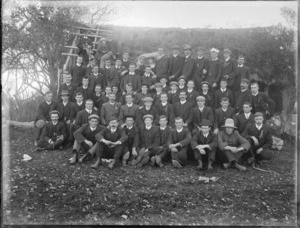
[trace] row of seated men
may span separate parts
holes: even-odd
[[[195,159],[198,163],[197,169],[201,170],[205,169],[212,170],[215,160],[218,159],[226,169],[230,167],[238,169],[240,171],[246,171],[244,164],[250,165],[251,163],[266,159],[271,159],[273,153],[271,149],[272,141],[271,130],[268,126],[264,124],[264,115],[258,111],[254,117],[254,121],[246,125],[245,130],[241,133],[238,132],[233,119],[227,118],[216,135],[212,130],[212,125],[211,121],[207,119],[203,119],[199,125],[199,129],[192,132],[186,127],[182,117],[175,117],[175,127],[168,126],[168,117],[164,115],[160,115],[158,127],[154,125],[154,117],[150,114],[143,115],[143,123],[140,125],[135,125],[135,117],[128,115],[125,118],[125,123],[121,125],[116,117],[110,116],[107,127],[100,124],[100,117],[96,114],[91,114],[86,118],[89,120],[73,133],[75,140],[73,146],[73,155],[71,159],[70,164],[74,165],[78,162],[83,163],[87,157],[92,157],[96,154],[96,161],[90,168],[98,168],[101,164],[102,158],[108,158],[113,159],[108,166],[112,170],[121,160],[124,167],[129,164],[137,167],[141,167],[149,163],[153,166],[164,167],[165,158],[169,155],[171,157],[172,165],[176,168],[181,168],[187,164],[187,153],[188,149],[193,150]],[[68,136],[65,124],[59,120],[60,113],[56,110],[50,112],[50,121],[45,124],[36,151],[56,149],[61,147]],[[80,151],[84,154],[79,159]]]

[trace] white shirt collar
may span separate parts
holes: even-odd
[[[80,63],[80,65],[76,63],[76,66],[80,67],[81,65]]]
[[[198,107],[201,112],[203,111],[204,107],[204,105],[202,108]]]
[[[70,86],[72,83],[71,82],[67,83],[68,82],[64,83],[68,86]]]
[[[203,90],[203,95],[207,95],[208,93],[208,91],[205,93]]]
[[[150,127],[145,126],[147,130],[150,130],[152,126],[153,125],[149,126]]]
[[[179,55],[178,54],[174,55],[173,53],[173,57],[175,58]]]
[[[165,128],[160,127],[160,130],[165,130],[167,126],[163,127]]]
[[[182,104],[182,105],[186,103],[186,100],[182,101],[179,102]]]
[[[212,59],[212,61],[217,61],[218,59],[217,57],[216,59]]]
[[[129,75],[134,75],[134,72],[129,72]]]
[[[65,106],[70,102],[68,101],[66,102],[62,101],[63,105]]]
[[[133,103],[129,104],[127,104],[128,107],[132,107],[133,105]]]
[[[162,102],[162,104],[161,102],[162,106],[166,106],[167,104],[167,102]]]
[[[237,66],[239,67],[243,67],[243,64],[239,65]]]
[[[176,129],[177,132],[180,133],[182,132],[183,128],[179,129]]]
[[[257,126],[259,125],[255,124],[257,129],[260,130],[261,129],[263,125]]]
[[[88,87],[89,86],[84,87],[86,86],[82,86],[83,89],[87,89]]]
[[[229,57],[225,59],[226,62],[231,58]]]
[[[253,96],[257,96],[259,92],[258,92],[255,94],[252,93]]]
[[[226,91],[226,87],[225,89],[220,88],[222,92],[225,92]]]
[[[91,114],[92,112],[92,110],[85,109],[87,112]]]
[[[244,113],[244,114],[247,120],[249,118],[251,113],[250,112],[248,113]]]
[[[133,127],[134,126],[128,127],[126,124],[127,129],[131,130]]]
[[[78,106],[80,106],[84,103],[82,101],[81,103],[77,103]]]
[[[150,77],[150,74],[146,74],[147,73],[143,74],[146,76],[144,77]]]
[[[200,56],[196,57],[199,59],[203,59],[203,56],[199,57]]]
[[[187,58],[186,59],[190,57],[190,55],[189,55],[185,57]]]
[[[194,89],[187,89],[187,92],[191,93],[193,90]]]
[[[95,74],[94,75],[94,76],[98,76],[100,74],[97,73]]]
[[[47,104],[50,105],[51,105],[52,102],[50,102],[46,101]]]
[[[222,108],[222,109],[225,113],[228,109],[229,108],[226,109]]]
[[[243,90],[241,88],[241,92],[245,92],[247,89],[247,88]]]
[[[115,103],[116,102],[112,103],[109,101],[109,102],[110,105],[114,105]]]
[[[55,126],[56,126],[58,122],[54,123],[54,122],[51,123]]]
[[[90,126],[91,131],[93,131],[97,129],[95,128],[97,127],[93,128]]]
[[[111,133],[115,133],[117,129],[114,129],[114,131],[111,127],[110,131],[111,129]]]
[[[209,133],[204,134],[203,132],[203,135],[206,139]]]

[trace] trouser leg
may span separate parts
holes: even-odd
[[[178,161],[181,165],[185,165],[187,162],[187,148],[183,148],[180,150],[177,151],[179,152],[173,152],[171,151],[172,160],[174,160]]]
[[[271,160],[273,156],[274,151],[273,151],[269,149],[263,149],[260,154],[257,154],[258,161],[259,160]]]

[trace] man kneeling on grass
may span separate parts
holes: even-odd
[[[40,139],[38,142],[37,146],[38,146],[35,151],[50,150],[54,150],[60,148],[67,137],[67,132],[64,123],[58,121],[59,117],[59,112],[55,110],[51,111],[50,115],[51,121],[45,124],[45,125],[42,131]]]
[[[201,170],[203,169],[203,158],[207,159],[208,161],[208,165],[207,170],[212,170],[213,169],[212,165],[215,160],[216,153],[216,149],[218,144],[217,134],[216,136],[212,131],[211,133],[211,128],[212,124],[210,120],[204,119],[203,119],[200,125],[200,131],[197,132],[193,137],[191,142],[191,146],[194,151],[195,160],[198,161],[198,169]]]
[[[188,146],[190,143],[192,137],[190,132],[188,128],[183,127],[184,123],[182,118],[180,117],[176,117],[175,120],[175,129],[172,129],[172,130],[169,136],[167,145],[168,147],[171,151],[172,163],[175,168],[182,168],[187,162],[187,152]]]
[[[122,154],[124,146],[125,143],[128,137],[125,132],[125,130],[120,127],[118,127],[118,122],[117,118],[112,116],[109,121],[109,125],[96,135],[96,138],[98,142],[98,148],[96,152],[97,159],[95,164],[90,167],[93,168],[98,168],[101,163],[101,159],[102,157],[109,158],[113,158],[113,161],[107,166],[111,169],[113,169],[120,158]]]
[[[75,131],[73,135],[74,135],[75,141],[73,147],[73,156],[70,162],[71,165],[75,164],[78,161],[81,163],[85,160],[84,159],[91,155],[94,155],[96,151],[97,147],[97,141],[95,137],[97,133],[98,133],[105,128],[104,126],[100,125],[99,124],[100,117],[99,116],[95,114],[91,114],[88,118],[88,122],[87,124],[83,124],[80,128]],[[79,153],[80,149],[82,153],[86,153],[78,160],[78,159]]]
[[[246,167],[243,166],[238,164],[238,162],[241,158],[243,154],[246,154],[250,147],[250,143],[244,138],[235,130],[236,128],[234,124],[234,120],[230,118],[227,118],[223,127],[224,128],[226,129],[222,131],[218,134],[218,144],[220,151],[221,149],[219,156],[220,159],[223,163],[224,168],[234,167],[240,171],[246,171]]]

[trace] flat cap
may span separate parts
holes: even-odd
[[[191,50],[191,46],[187,44],[184,45],[184,50]]]
[[[90,114],[92,115],[88,116],[88,120],[94,119],[98,119],[99,121],[100,117],[96,114]]]
[[[184,79],[186,81],[185,77],[184,76],[180,76],[177,80],[178,81],[182,79]]]
[[[196,49],[196,51],[203,50],[201,51],[205,51],[205,48],[200,46],[199,45]]]
[[[162,87],[162,83],[158,82],[156,84],[155,82],[155,87]]]
[[[219,51],[219,50],[215,48],[213,48],[209,51],[212,53],[217,53],[218,55]]]
[[[164,79],[168,80],[168,76],[164,75],[163,75],[159,78],[161,79],[159,80]]]
[[[104,37],[103,36],[100,40],[100,42],[105,41],[106,41],[108,40]]]
[[[78,91],[74,93],[76,94],[74,95],[83,95],[82,92]]]
[[[259,112],[256,112],[254,116],[257,117],[261,116],[264,117],[263,113]]]
[[[142,101],[147,102],[153,102],[154,99],[151,97],[146,97],[142,99],[144,100]]]
[[[58,95],[62,96],[67,95],[69,96],[70,95],[68,91],[66,90],[62,90],[60,94]]]
[[[148,114],[146,115],[145,116],[144,114],[143,119],[150,118],[153,120],[153,115]]]
[[[205,81],[203,81],[202,80],[201,85],[206,84],[209,86],[210,86],[209,82]]]
[[[205,102],[206,98],[203,96],[197,96],[196,101],[203,101],[204,100]]]
[[[203,119],[201,123],[200,122],[200,126],[210,126],[211,128],[212,124],[211,121],[207,119]]]
[[[246,78],[243,78],[242,77],[241,82],[244,82],[248,84],[251,82]]]
[[[231,50],[227,48],[225,50],[224,48],[224,53],[228,53],[231,54]]]
[[[55,114],[59,115],[60,114],[59,111],[55,110],[54,110],[50,112],[50,115]]]
[[[115,116],[111,116],[109,119],[110,123],[112,121],[118,121],[118,120]]]
[[[174,85],[178,86],[178,82],[175,81],[171,81],[170,84],[170,86]]]

